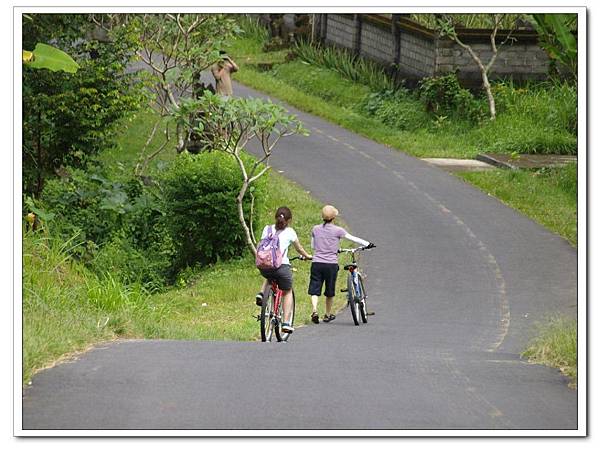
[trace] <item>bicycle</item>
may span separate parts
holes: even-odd
[[[262,342],[271,342],[274,333],[278,342],[287,342],[291,333],[287,333],[282,331],[283,317],[283,306],[282,304],[283,292],[277,284],[276,280],[269,280],[270,283],[263,294],[263,298],[259,320],[260,320],[261,338]],[[295,295],[292,289],[292,301],[290,319],[289,324],[293,326],[295,311]],[[289,258],[290,263],[295,260],[306,260],[301,256]]]
[[[359,316],[363,323],[368,323],[367,315],[370,315],[367,309],[367,293],[364,284],[363,278],[358,266],[356,253],[362,251],[376,247],[371,244],[368,246],[364,246],[352,249],[339,249],[337,253],[349,253],[352,259],[351,263],[344,266],[344,270],[348,270],[347,283],[347,288],[340,291],[347,293],[348,302],[354,323],[357,327],[360,323]]]

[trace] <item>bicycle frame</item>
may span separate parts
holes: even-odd
[[[279,310],[281,303],[281,301],[283,294],[282,290],[279,287],[276,281],[271,280],[271,289],[274,294],[273,311],[273,317],[271,320],[279,321]]]
[[[356,259],[356,252],[360,250],[360,248],[356,249],[340,249],[340,252],[346,252],[351,254],[352,264],[348,266],[348,270],[351,275],[352,279],[358,299],[362,299],[362,293],[360,285],[358,281],[358,276],[360,272]]]

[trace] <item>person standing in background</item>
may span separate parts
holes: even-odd
[[[225,51],[220,51],[220,55],[221,59],[211,67],[211,71],[215,80],[215,89],[217,94],[227,98],[231,97],[233,94],[231,74],[239,70],[239,68],[233,60],[227,55]]]

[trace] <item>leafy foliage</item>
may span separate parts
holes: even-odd
[[[422,79],[419,83],[418,95],[425,104],[428,110],[437,113],[454,114],[460,116],[466,117],[475,122],[480,121],[484,113],[482,103],[476,99],[470,91],[461,87],[455,73],[445,75],[436,77],[429,77]]]
[[[554,70],[558,72],[561,68],[566,69],[568,76],[577,79],[577,41],[571,30],[576,27],[577,21],[577,14],[553,14],[534,14],[531,16],[536,30],[540,38],[540,46],[545,49],[551,59],[555,64]],[[557,62],[559,67],[555,66]]]
[[[62,71],[71,73],[75,73],[80,66],[66,53],[56,48],[46,44],[38,43],[33,51],[29,51],[23,50],[23,62],[32,68],[41,69],[48,69],[52,71]]]
[[[239,168],[234,160],[223,153],[215,152],[195,155],[184,153],[180,155],[164,176],[162,180],[165,206],[165,215],[169,232],[177,248],[177,256],[173,264],[173,272],[175,273],[189,266],[210,264],[222,259],[231,259],[242,255],[246,245],[244,234],[236,212],[236,198],[242,184]],[[254,186],[253,193],[254,197],[260,200],[263,183],[259,182]],[[250,211],[250,202],[246,201],[243,206],[248,218]],[[241,156],[249,163],[251,159]]]
[[[50,15],[36,14],[23,23],[24,46],[32,37],[37,41],[54,42],[78,61],[80,68],[75,74],[33,70],[26,65],[23,74],[23,166],[24,192],[37,195],[41,192],[45,178],[53,176],[61,166],[84,167],[92,156],[113,145],[115,129],[121,121],[139,108],[143,101],[141,85],[134,82],[134,75],[124,73],[131,56],[132,42],[126,40],[103,42],[92,39],[83,39],[89,24],[84,17],[77,15]],[[60,35],[61,28],[65,33]]]
[[[186,130],[188,136],[196,135],[201,145],[211,150],[221,151],[233,157],[240,171],[240,184],[235,198],[240,224],[244,232],[248,247],[254,254],[256,250],[256,240],[251,230],[251,221],[244,209],[244,198],[254,183],[258,181],[270,167],[269,163],[271,155],[280,139],[295,134],[309,134],[300,121],[294,116],[288,113],[282,106],[252,98],[233,98],[227,99],[206,91],[198,99],[183,101],[181,106],[174,115],[180,129]],[[263,154],[256,161],[249,162],[241,152],[251,140],[256,141]],[[253,212],[251,207],[249,213],[251,218]]]

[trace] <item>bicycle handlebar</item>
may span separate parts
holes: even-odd
[[[305,261],[303,260],[307,260],[309,259],[301,255],[300,255],[298,256],[297,256],[289,258],[289,260],[290,262],[296,260],[300,260]]]
[[[368,245],[350,249],[343,249],[345,248],[338,249],[337,253],[354,253],[360,251],[368,250],[376,247],[377,246],[371,243]]]

